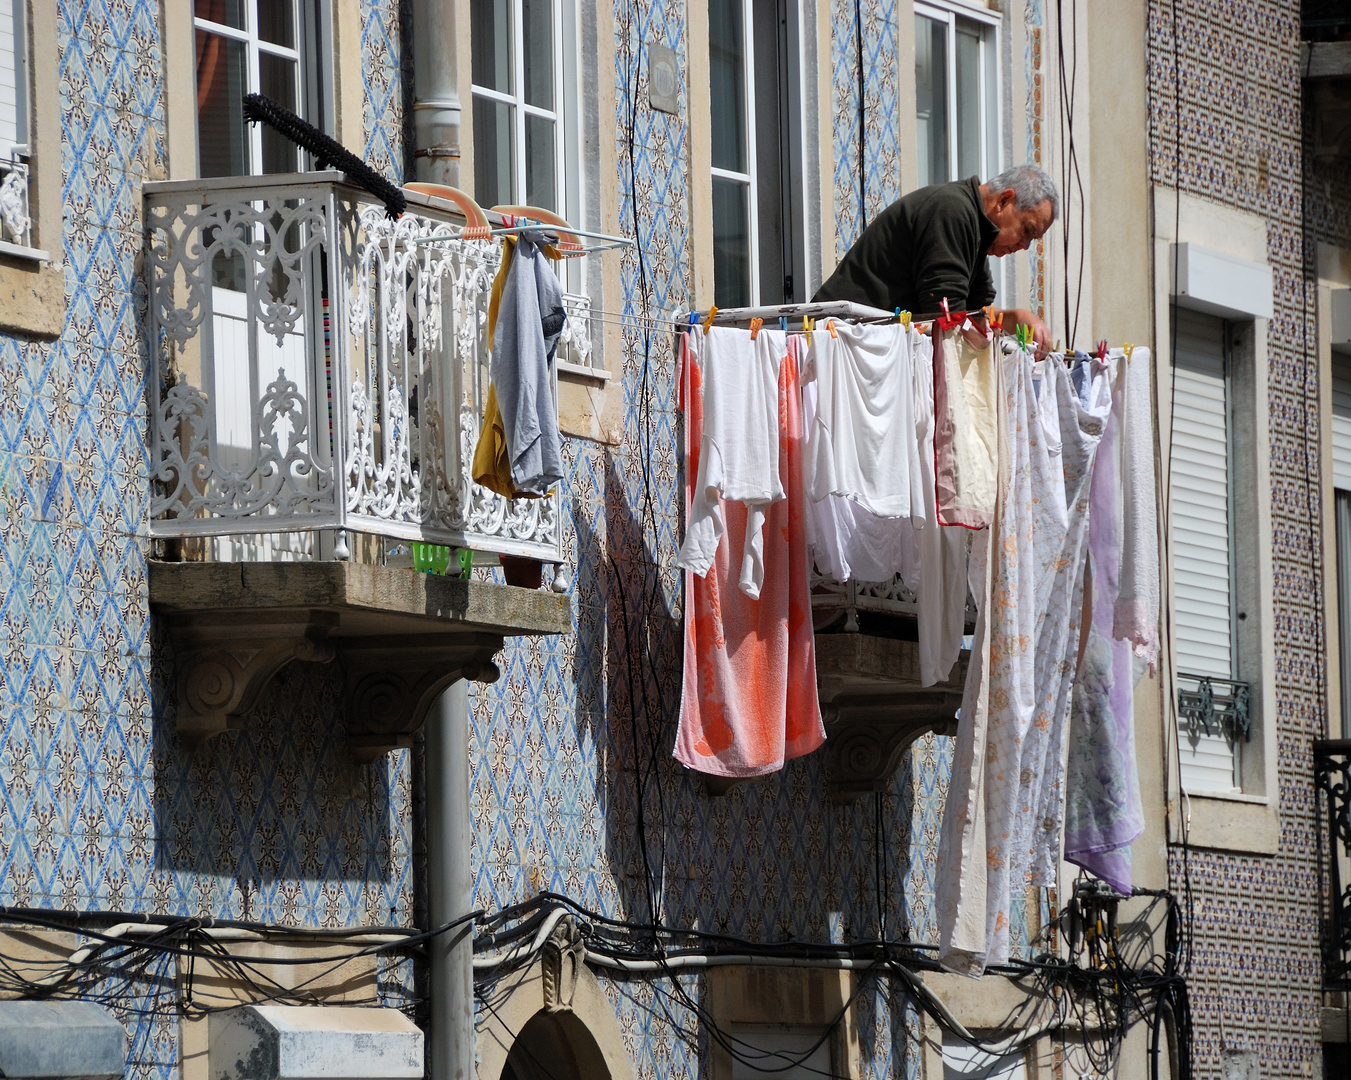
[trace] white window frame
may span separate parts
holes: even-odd
[[[564,8],[573,8],[572,0],[551,0],[554,61],[553,110],[526,103],[524,82],[523,0],[509,0],[510,6],[512,56],[511,93],[499,91],[471,83],[472,97],[507,104],[513,108],[513,129],[515,174],[513,181],[515,195],[510,204],[526,205],[526,115],[533,115],[550,120],[554,126],[554,211],[572,224],[579,207],[571,205],[576,193],[571,182],[564,146],[575,125],[568,123],[569,115],[575,113],[576,94],[568,92],[573,79],[565,78],[565,73],[574,70],[575,65],[568,62],[569,51],[564,44],[575,41],[575,11],[569,10],[570,19],[564,19]]]
[[[293,61],[296,75],[295,98],[298,114],[308,120],[307,72],[300,45],[305,39],[307,32],[306,14],[299,0],[245,0],[246,28],[241,30],[193,15],[193,31],[200,30],[245,43],[248,93],[261,92],[260,55],[264,53]],[[292,4],[296,47],[288,48],[262,40],[258,35],[256,14],[260,4],[286,2]],[[262,175],[263,153],[263,130],[260,124],[247,124],[250,175]],[[194,108],[194,119],[199,118]]]
[[[740,4],[743,18],[743,80],[744,86],[746,157],[747,171],[741,172],[710,166],[710,177],[732,181],[744,186],[748,203],[748,246],[749,307],[759,304],[760,267],[757,162],[757,142],[754,51],[751,29],[753,25],[753,0],[729,0]]]
[[[966,178],[958,174],[956,49],[957,20],[981,25],[979,72],[980,131],[980,158],[978,172],[983,181],[999,173],[1002,121],[1001,82],[999,72],[1001,15],[997,12],[956,2],[946,3],[931,0],[914,4],[914,15],[945,23],[947,27],[947,93],[949,182]],[[935,183],[946,182],[940,179],[931,179]]]
[[[12,86],[7,87],[14,97],[14,139],[0,143],[0,184],[8,189],[7,195],[18,192],[17,211],[9,213],[0,234],[0,254],[41,261],[49,260],[48,253],[32,248],[32,231],[33,225],[29,190],[32,182],[29,159],[30,120],[28,102],[29,36],[27,30],[26,0],[0,0],[0,5],[10,12],[10,32],[12,44]]]

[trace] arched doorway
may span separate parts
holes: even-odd
[[[511,1046],[501,1073],[501,1080],[611,1080],[611,1073],[599,1046],[585,1025],[571,1012],[550,1012],[541,1010],[534,1015],[520,1031]]]

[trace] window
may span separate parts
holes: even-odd
[[[988,21],[972,10],[969,17],[940,7],[916,4],[915,60],[918,178],[919,187],[977,176],[987,179],[998,172],[998,142],[997,15]]]
[[[245,124],[241,98],[250,91],[260,93],[308,120],[321,117],[315,62],[306,59],[317,55],[316,35],[319,20],[316,0],[196,0],[194,9],[199,177],[211,177],[293,172],[303,167],[295,144],[264,124]]]
[[[721,307],[790,303],[805,300],[805,239],[802,226],[801,63],[797,5],[781,0],[709,0],[709,17],[714,265],[714,303]]]
[[[523,204],[547,209],[568,217],[560,185],[564,169],[562,149],[565,142],[563,66],[564,0],[471,0],[471,32],[475,199],[485,207]]]
[[[1172,532],[1177,663],[1182,734],[1180,742],[1183,787],[1192,792],[1233,792],[1239,788],[1238,738],[1225,729],[1223,712],[1187,695],[1233,698],[1231,682],[1240,678],[1234,619],[1239,618],[1235,596],[1231,429],[1232,393],[1225,323],[1216,317],[1174,307],[1176,350],[1174,378],[1170,500]]]
[[[831,1062],[829,1028],[814,1026],[733,1023],[731,1027],[731,1040],[736,1052],[733,1058],[732,1080],[755,1080],[762,1077],[780,1080],[809,1080],[836,1075]]]
[[[19,248],[30,247],[31,222],[28,209],[28,122],[26,93],[27,43],[24,20],[26,0],[0,0],[0,195],[0,243]]]
[[[1331,366],[1332,416],[1331,428],[1333,485],[1335,490],[1335,529],[1341,692],[1341,733],[1343,737],[1351,737],[1351,357],[1333,353]]]
[[[1026,1080],[1027,1070],[1023,1054],[1018,1052],[999,1056],[993,1056],[955,1037],[944,1035],[942,1049],[944,1080]]]

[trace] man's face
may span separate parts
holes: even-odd
[[[999,194],[992,210],[986,212],[993,223],[999,228],[999,232],[989,249],[989,255],[1000,257],[1027,249],[1031,243],[1043,235],[1052,223],[1052,204],[1048,199],[1026,210],[1018,210],[1013,190],[1009,189]]]

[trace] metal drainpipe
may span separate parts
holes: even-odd
[[[425,733],[425,781],[427,824],[427,898],[429,923],[434,927],[446,924],[472,910],[473,886],[470,855],[468,682],[461,678],[443,693],[430,712]],[[430,940],[428,947],[430,963],[430,1027],[428,1080],[474,1080],[474,1026],[472,954],[472,922]]]
[[[470,911],[472,902],[469,814],[468,685],[462,678],[445,691],[432,708],[426,725],[425,756],[428,915],[431,926],[440,926]],[[418,180],[459,187],[461,105],[458,93],[456,0],[412,0],[414,79],[415,175]],[[429,941],[431,1015],[428,1061],[428,1080],[474,1080],[472,949],[472,923]]]
[[[414,119],[416,142],[416,176],[418,180],[459,187],[460,135],[461,106],[458,91],[455,0],[414,0],[412,16],[414,67]]]

